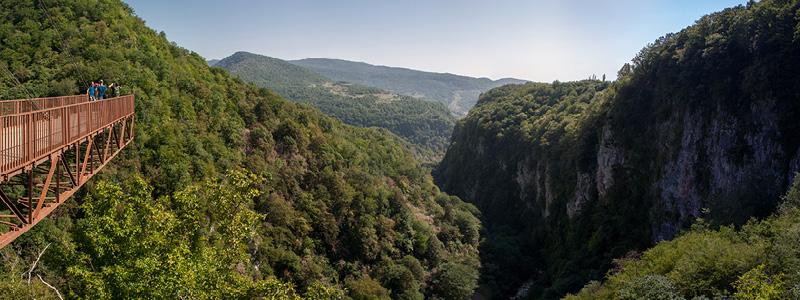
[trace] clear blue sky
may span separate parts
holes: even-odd
[[[526,0],[401,0],[283,0],[279,1],[235,0],[220,1],[198,0],[122,0],[127,2],[150,28],[167,33],[167,39],[208,59],[221,59],[239,50],[285,59],[297,59],[313,57],[346,59],[374,64],[497,79],[509,77],[545,82],[586,79],[593,74],[614,79],[619,68],[648,43],[668,33],[680,31],[704,15],[748,2],[744,0]]]

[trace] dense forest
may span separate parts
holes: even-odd
[[[593,283],[580,294],[581,299],[671,299],[749,295],[747,289],[772,289],[786,299],[798,283],[795,250],[783,249],[797,225],[792,208],[771,218],[800,166],[800,129],[796,120],[800,112],[800,75],[796,72],[800,67],[800,1],[776,1],[752,2],[702,17],[693,25],[677,33],[667,35],[650,44],[621,69],[615,82],[596,81],[533,83],[496,88],[482,95],[475,108],[454,129],[452,144],[434,173],[435,182],[445,191],[476,205],[483,215],[485,241],[481,244],[482,278],[481,296],[555,299],[579,290],[591,280],[602,280],[611,269],[607,284]],[[645,287],[674,291],[655,298]],[[676,238],[646,252],[641,252],[659,242]]]
[[[167,41],[166,35],[147,28],[131,7],[117,0],[2,0],[0,15],[0,60],[23,85],[19,88],[8,75],[0,81],[1,99],[26,98],[25,89],[36,97],[83,93],[89,81],[120,82],[123,94],[136,93],[136,139],[75,195],[45,220],[0,251],[0,299],[56,299],[56,290],[66,298],[99,299],[155,298],[230,299],[272,298],[285,299],[465,299],[477,285],[480,215],[474,206],[441,192],[398,137],[384,129],[351,127],[308,106],[290,103],[266,89],[247,84],[222,69],[209,67],[201,56]]]
[[[453,114],[460,118],[466,115],[475,104],[480,94],[492,88],[508,84],[516,84],[525,83],[525,80],[507,78],[496,80],[485,78],[476,78],[445,73],[434,73],[394,67],[376,66],[365,63],[334,59],[310,58],[306,59],[289,61],[291,63],[311,70],[336,81],[344,81],[387,90],[391,92],[439,102],[447,106]]]
[[[415,155],[426,164],[432,164],[441,159],[453,128],[455,119],[444,105],[438,102],[422,100],[352,83],[336,82],[314,72],[279,59],[243,52],[238,52],[219,61],[215,66],[228,70],[232,74],[259,86],[264,87],[290,101],[308,104],[318,109],[326,115],[341,119],[345,124],[362,127],[384,127],[412,144]]]

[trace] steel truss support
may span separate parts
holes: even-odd
[[[41,221],[82,186],[87,181],[100,170],[127,145],[134,139],[134,119],[132,114],[115,122],[96,132],[63,147],[51,153],[44,159],[39,159],[24,167],[23,171],[12,176],[4,175],[0,184],[0,249]]]

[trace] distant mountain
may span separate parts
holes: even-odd
[[[429,100],[434,100],[444,104],[458,117],[464,117],[477,101],[480,94],[493,88],[508,84],[519,84],[527,82],[526,80],[507,78],[496,80],[485,78],[476,78],[445,73],[437,73],[420,71],[403,68],[377,66],[365,63],[335,59],[313,58],[298,60],[288,62],[311,70],[336,81],[343,81],[381,88],[392,92]]]
[[[208,65],[213,67],[221,60],[217,59],[212,59],[207,61]]]
[[[350,83],[336,82],[312,71],[279,59],[245,52],[239,52],[221,60],[214,66],[226,69],[232,74],[272,91],[291,101],[308,104],[331,116],[337,117],[347,124],[364,127],[384,127],[417,147],[416,156],[426,162],[438,161],[448,143],[455,121],[453,116],[443,104],[437,102],[418,99],[409,96],[396,94],[381,89]]]
[[[240,51],[217,62],[214,66],[225,69],[235,76],[239,76],[246,81],[251,81],[257,85],[271,90],[286,98],[291,93],[287,93],[287,90],[293,90],[299,87],[305,87],[313,85],[321,85],[332,80],[310,70],[302,67],[291,64],[283,60],[266,56]],[[290,96],[287,100],[292,100]]]

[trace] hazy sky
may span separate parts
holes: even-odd
[[[704,15],[748,2],[744,0],[551,0],[495,0],[491,1],[457,0],[285,0],[281,1],[233,0],[220,1],[198,0],[126,0],[150,28],[167,33],[167,39],[208,59],[221,59],[240,50],[288,60],[315,57],[345,59],[373,64],[496,79],[509,77],[546,82],[586,79],[593,74],[614,79],[617,71],[648,43],[668,33],[680,31]]]

